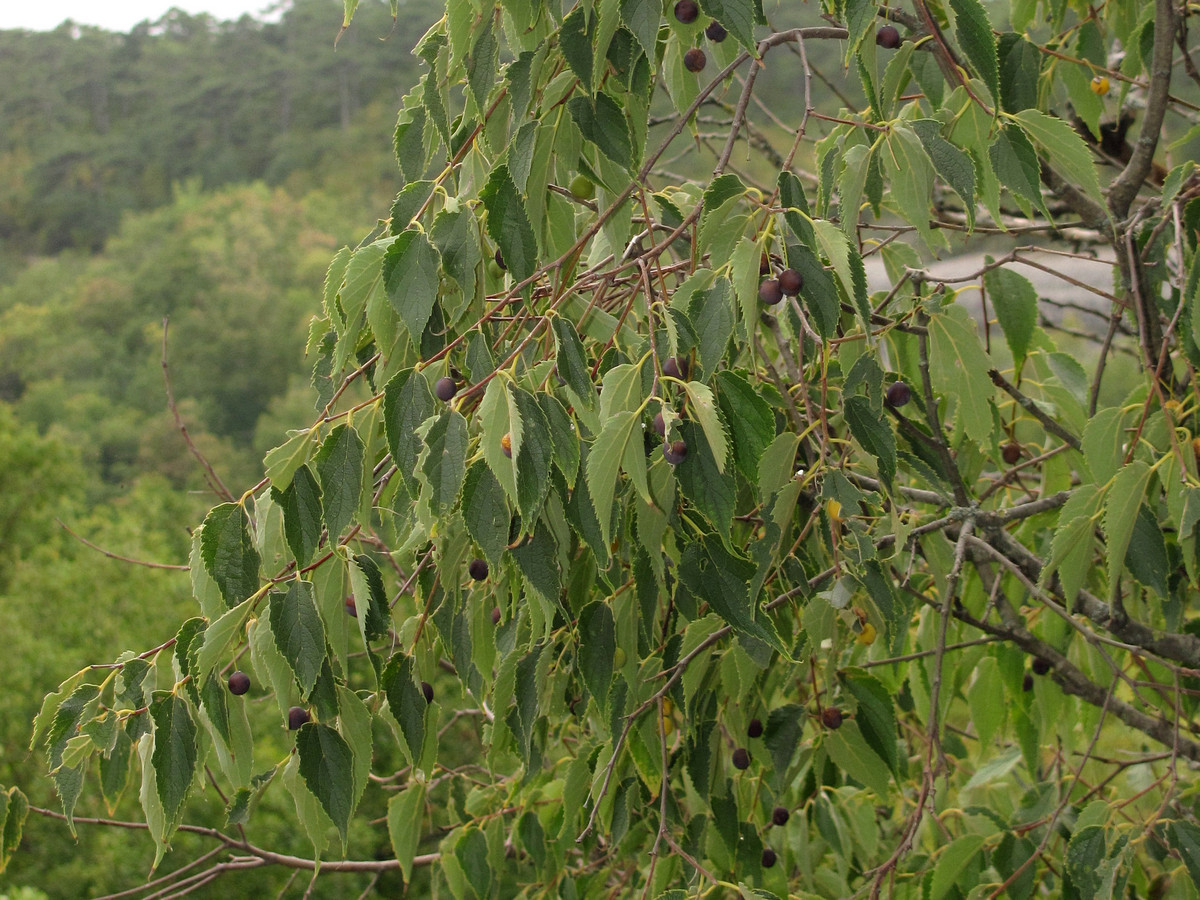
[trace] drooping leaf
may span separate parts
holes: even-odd
[[[964,308],[955,305],[932,317],[929,323],[930,357],[930,370],[934,391],[956,399],[955,415],[971,439],[983,443],[990,438],[993,423],[989,402],[994,388],[987,373],[991,366],[990,358],[980,343],[975,325]]]
[[[522,198],[517,189],[507,166],[503,164],[494,170],[480,193],[480,198],[487,210],[487,233],[499,247],[504,261],[511,275],[519,281],[528,278],[535,271],[537,264],[537,240]]]
[[[394,855],[401,868],[406,883],[411,882],[413,859],[422,834],[422,822],[425,797],[425,785],[418,781],[411,781],[403,790],[393,795],[388,802],[387,813],[387,824]]]
[[[201,554],[205,568],[217,585],[227,605],[231,607],[242,602],[258,590],[260,558],[250,535],[248,519],[243,506],[233,503],[225,503],[214,507],[205,518],[201,534]]]
[[[1140,507],[1152,474],[1150,467],[1142,460],[1133,460],[1119,471],[1114,478],[1105,502],[1104,527],[1107,539],[1107,549],[1109,585],[1115,588],[1124,568],[1127,551],[1131,542]]]
[[[437,299],[439,280],[440,259],[437,251],[423,232],[412,228],[401,233],[388,248],[383,261],[382,273],[389,301],[406,328],[413,346],[418,346]]]
[[[1038,303],[1037,293],[1031,282],[1021,274],[1003,266],[984,273],[984,284],[1014,359],[1018,372],[1028,350],[1037,321]]]
[[[158,691],[150,705],[150,713],[154,722],[154,749],[151,759],[155,771],[157,792],[167,823],[177,822],[194,777],[198,754],[196,726],[189,711],[187,703],[179,695]]]
[[[965,53],[988,88],[997,103],[1000,99],[999,67],[996,42],[987,12],[980,0],[950,0],[950,5],[955,15],[956,25],[955,30],[956,36]]]
[[[273,497],[282,509],[284,520],[284,531],[288,545],[298,565],[302,567],[310,561],[320,541],[322,516],[321,489],[308,466],[302,465],[296,469],[291,482],[286,489],[280,492],[273,489]]]
[[[331,431],[317,452],[315,460],[321,486],[323,514],[331,545],[336,543],[343,530],[353,521],[362,493],[364,444],[355,429],[345,424],[340,424]]]
[[[407,486],[410,496],[415,496],[419,490],[415,474],[422,444],[416,429],[422,422],[434,413],[434,399],[425,378],[414,370],[406,368],[393,376],[385,386],[383,408],[385,429],[389,448],[396,466],[398,475]]]
[[[845,418],[855,439],[877,460],[880,477],[889,489],[896,473],[896,450],[895,437],[889,421],[884,417],[882,411],[873,409],[869,400],[861,396],[852,396],[845,399]]]
[[[1037,109],[1032,108],[1019,111],[1014,117],[1024,131],[1048,158],[1052,166],[1069,181],[1082,189],[1087,196],[1103,208],[1105,202],[1102,194],[1097,171],[1092,155],[1078,133],[1066,122],[1059,118],[1050,116]]]
[[[286,592],[271,592],[269,604],[269,616],[276,647],[294,673],[302,694],[307,696],[312,690],[320,673],[326,654],[324,626],[316,606],[311,581],[292,580]]]
[[[415,766],[421,758],[425,737],[425,715],[428,704],[415,679],[413,658],[401,651],[396,653],[389,659],[382,676],[382,686],[387,698],[391,713],[399,725],[409,758]]]
[[[773,412],[758,390],[740,375],[730,370],[723,370],[717,373],[716,380],[718,389],[717,400],[725,422],[729,424],[735,464],[751,482],[757,483],[759,479],[759,463],[766,449],[775,438],[775,420]]]
[[[317,799],[338,830],[344,847],[347,840],[349,821],[355,805],[352,770],[353,754],[348,744],[336,730],[325,724],[308,722],[297,731],[296,742],[299,758],[299,772],[308,788]]]
[[[605,706],[611,684],[614,666],[613,659],[616,650],[615,627],[612,611],[607,604],[601,601],[593,601],[580,612],[578,621],[580,641],[579,658],[580,672],[589,691],[600,707]]]
[[[900,772],[897,744],[897,727],[894,704],[895,699],[881,681],[863,669],[849,668],[839,673],[840,679],[857,701],[856,721],[866,743],[888,766],[890,770],[898,776]]]
[[[428,449],[423,458],[422,471],[430,487],[431,506],[435,515],[446,511],[456,503],[463,479],[468,438],[466,419],[455,410],[447,410],[435,421],[426,434],[425,439]]]

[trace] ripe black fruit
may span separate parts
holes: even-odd
[[[826,707],[822,710],[821,719],[825,727],[834,730],[838,729],[842,724],[844,716],[840,709],[833,707]]]
[[[683,380],[686,380],[689,369],[689,364],[686,358],[669,357],[664,362],[662,368],[663,375]]]
[[[723,42],[727,36],[727,31],[720,23],[713,21],[706,27],[705,32],[706,37],[715,43]]]
[[[763,724],[759,718],[752,718],[748,725],[747,732],[748,736],[753,739],[760,737],[763,733]]]
[[[772,823],[777,826],[782,826],[786,824],[790,817],[788,809],[781,806],[777,806],[773,809],[772,816]]]
[[[749,752],[746,748],[739,747],[735,749],[732,755],[732,762],[735,767],[740,770],[744,770],[749,767],[751,758]]]
[[[653,422],[653,427],[656,433],[661,437],[665,437],[666,431],[665,421],[661,412],[660,412],[655,415]]]
[[[480,558],[475,558],[468,564],[468,572],[471,578],[476,581],[481,581],[487,579],[489,572],[489,567],[487,562]]]
[[[357,608],[355,599],[352,597],[346,597],[344,604],[345,612],[352,617],[357,618]]]
[[[695,0],[678,0],[674,6],[674,14],[677,20],[683,24],[689,24],[695,21],[699,14],[699,8]]]
[[[678,465],[683,461],[687,454],[687,444],[682,440],[677,440],[669,444],[664,444],[663,453],[665,460],[672,465]]]
[[[228,683],[228,687],[230,692],[235,695],[244,695],[249,691],[251,684],[249,676],[245,672],[239,671],[235,671],[229,676]]]
[[[1029,673],[1025,673],[1022,683],[1022,690],[1027,693],[1033,689],[1033,676]]]
[[[434,698],[434,689],[428,682],[422,681],[420,686],[427,703],[432,703]]]
[[[908,403],[911,398],[911,391],[907,384],[901,381],[897,381],[888,386],[885,395],[886,403],[890,406],[896,408],[903,406]]]
[[[761,864],[763,868],[770,868],[774,866],[777,860],[777,854],[771,847],[764,848],[762,853]]]
[[[496,249],[494,256],[494,261],[501,270],[507,271],[507,268],[500,250]]]
[[[803,278],[796,270],[789,268],[782,271],[779,276],[779,283],[783,293],[787,296],[795,296],[799,294],[803,284]]]
[[[491,619],[494,626],[499,624],[501,619],[502,615],[500,608],[498,607],[494,607],[491,613]]]
[[[1032,663],[1032,670],[1034,674],[1041,676],[1045,675],[1051,670],[1052,666],[1050,661],[1042,657],[1035,657]]]
[[[450,377],[447,376],[439,378],[435,384],[435,394],[440,401],[448,402],[454,397],[457,392],[457,386],[455,380]]]
[[[1021,445],[1016,442],[1009,442],[1004,445],[1001,452],[1003,460],[1009,465],[1013,465],[1017,463],[1021,456]]]
[[[308,711],[302,707],[294,706],[288,710],[288,724],[289,730],[297,730],[302,726],[310,721],[310,715]]]
[[[707,61],[706,54],[699,48],[692,48],[685,53],[683,59],[685,67],[689,72],[698,73],[704,69]]]
[[[877,45],[886,49],[895,49],[899,47],[901,42],[901,38],[898,29],[891,25],[885,25],[878,30],[876,38]]]
[[[782,301],[784,294],[780,281],[775,279],[767,279],[760,283],[758,295],[760,300],[764,305],[771,306],[775,305]]]

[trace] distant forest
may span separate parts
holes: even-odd
[[[152,209],[170,201],[172,185],[195,177],[205,189],[260,179],[274,186],[298,175],[304,182],[336,168],[355,142],[356,127],[376,116],[393,117],[400,98],[417,77],[417,64],[410,51],[417,38],[441,13],[441,5],[429,0],[402,2],[394,28],[386,3],[367,3],[334,48],[341,19],[341,2],[296,0],[274,24],[245,17],[229,23],[175,9],[156,22],[143,22],[127,35],[66,23],[51,32],[0,31],[0,171],[0,240],[8,253],[52,253],[71,248],[99,250],[127,211]],[[378,132],[366,142],[380,167],[392,165]]]

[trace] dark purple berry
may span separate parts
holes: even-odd
[[[1039,656],[1034,658],[1032,665],[1032,669],[1033,673],[1040,676],[1044,676],[1051,670],[1052,666],[1051,661]]]
[[[777,806],[773,809],[772,816],[772,823],[777,826],[782,826],[786,824],[790,817],[788,809],[781,806]]]
[[[357,608],[355,599],[352,597],[346,597],[344,604],[345,612],[352,617],[357,618]]]
[[[751,758],[749,752],[746,748],[739,747],[735,749],[732,755],[732,762],[735,767],[740,770],[744,770],[749,767]]]
[[[1002,457],[1005,462],[1010,465],[1014,465],[1020,460],[1021,454],[1021,445],[1016,442],[1008,442],[1002,449]]]
[[[690,24],[695,21],[699,14],[699,7],[695,0],[678,0],[674,6],[674,14],[677,20],[683,24]]]
[[[672,465],[678,465],[683,461],[687,454],[687,444],[682,440],[677,440],[669,444],[664,444],[663,453],[665,460]]]
[[[777,854],[772,848],[768,847],[763,849],[761,863],[763,868],[770,868],[774,866],[777,860]]]
[[[702,49],[698,48],[692,48],[685,53],[683,59],[685,67],[689,72],[698,73],[704,69],[706,65],[707,59],[706,55]]]
[[[686,358],[669,357],[664,362],[662,368],[663,375],[682,380],[686,380],[689,369],[689,364]]]
[[[491,621],[494,626],[499,624],[502,617],[501,609],[497,606],[498,607],[494,607],[491,613]]]
[[[308,711],[302,707],[294,706],[288,710],[288,725],[289,729],[294,731],[310,721],[310,715]]]
[[[768,279],[761,282],[758,294],[760,300],[764,305],[771,306],[775,305],[782,301],[784,294],[779,280],[773,279]]]
[[[655,415],[653,422],[653,427],[656,433],[661,437],[665,437],[666,431],[665,421],[661,412],[660,412]]]
[[[784,295],[789,296],[797,296],[800,292],[803,285],[803,278],[796,270],[789,268],[782,271],[779,276],[779,283]]]
[[[898,30],[895,26],[889,25],[885,25],[878,30],[876,38],[877,45],[886,49],[895,49],[899,47],[901,43],[901,38]]]
[[[727,30],[719,23],[714,20],[706,27],[705,32],[706,37],[715,43],[723,42],[727,36]]]
[[[468,564],[468,572],[471,578],[476,581],[481,581],[487,579],[489,572],[489,567],[487,562],[480,558],[475,558]]]
[[[432,703],[434,698],[434,689],[428,682],[422,681],[420,684],[422,692],[425,698],[427,703]]]
[[[763,733],[763,724],[759,718],[752,718],[748,725],[747,732],[748,736],[753,739],[760,737]]]
[[[508,271],[501,252],[498,248],[494,255],[494,260],[499,268],[504,271]]]
[[[911,391],[907,384],[901,381],[897,381],[888,386],[885,395],[885,399],[888,406],[895,408],[901,407],[908,403],[911,398]]]
[[[453,378],[447,376],[438,379],[435,385],[435,394],[440,401],[444,402],[448,402],[454,397],[457,392],[457,384]]]
[[[838,729],[842,724],[844,716],[840,709],[833,707],[825,707],[822,711],[821,717],[823,725],[827,728],[834,730]]]
[[[1028,672],[1023,676],[1022,689],[1024,692],[1028,692],[1032,690],[1034,685],[1033,676]]]
[[[249,690],[251,685],[250,678],[247,673],[240,671],[235,671],[229,676],[228,683],[228,687],[230,692],[235,695],[245,695]]]

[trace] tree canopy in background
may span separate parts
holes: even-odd
[[[333,255],[303,336],[232,274],[246,236],[271,285],[287,285],[285,243],[320,251],[323,238],[275,211],[287,203],[262,187],[191,199],[126,225],[108,254],[159,246],[173,265],[192,266],[179,293],[158,267],[100,261],[87,284],[100,309],[159,308],[192,329],[179,351],[179,379],[211,377],[226,353],[285,360],[303,344],[318,409],[305,428],[276,434],[259,483],[230,488],[214,470],[201,472],[216,498],[188,540],[188,573],[171,576],[193,605],[156,638],[70,674],[42,705],[31,736],[63,809],[31,808],[19,786],[7,789],[0,866],[35,831],[142,827],[155,871],[134,895],[200,892],[272,868],[298,874],[295,891],[505,897],[1196,896],[1200,867],[1195,781],[1200,630],[1196,616],[1200,327],[1200,177],[1182,149],[1195,135],[1200,88],[1186,8],[1170,0],[873,3],[853,0],[765,8],[754,0],[602,0],[574,5],[453,0],[413,49],[422,72],[403,96],[392,142],[403,186],[367,236]],[[242,379],[236,363],[191,414],[244,451],[284,383]],[[0,380],[17,387],[30,369],[77,364],[109,398],[149,373],[108,373],[86,355],[150,341],[116,314],[96,318],[99,352],[81,344],[63,364],[30,358]],[[76,456],[55,442],[49,405],[41,429],[1,449],[70,492]],[[938,275],[929,258],[982,246],[991,255],[967,275]],[[1049,272],[1079,289],[1069,302],[1040,296],[1027,271]],[[137,823],[76,813],[95,794],[112,810],[137,806]],[[1100,288],[1071,274],[1098,253],[1114,277]]]

